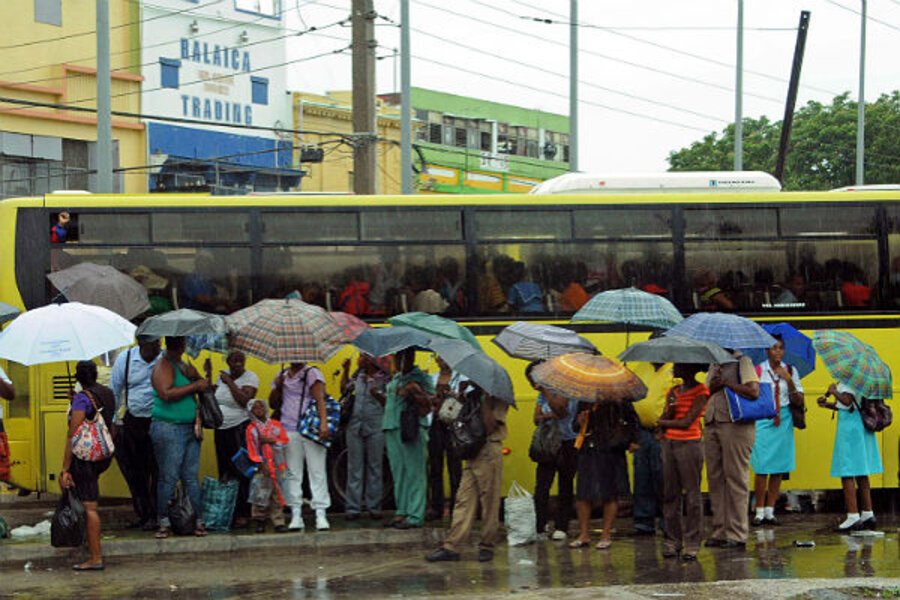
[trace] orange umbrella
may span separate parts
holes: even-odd
[[[579,401],[586,402],[627,400],[636,402],[647,395],[646,385],[637,376],[621,363],[608,357],[584,353],[571,353],[559,356],[538,365],[532,372],[532,377],[540,386],[560,395]]]

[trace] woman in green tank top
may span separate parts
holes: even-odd
[[[199,413],[194,394],[210,386],[210,366],[207,362],[207,377],[202,379],[193,366],[182,361],[182,357],[185,347],[185,337],[165,337],[166,351],[154,368],[151,379],[154,391],[151,428],[150,432],[159,469],[159,482],[157,488],[157,509],[160,526],[156,538],[167,538],[170,534],[170,522],[168,516],[168,504],[174,494],[176,483],[181,480],[183,489],[198,517],[195,535],[200,536],[207,535],[202,520],[202,504],[198,477],[199,469],[200,445],[202,434]]]

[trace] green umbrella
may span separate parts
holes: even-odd
[[[848,332],[828,330],[814,332],[813,347],[829,372],[836,380],[846,385],[864,397],[872,399],[892,399],[892,380],[890,368],[878,355],[873,348]]]
[[[471,331],[452,320],[440,316],[422,312],[407,312],[388,319],[392,326],[404,326],[424,331],[433,335],[467,342],[479,350],[483,350],[481,346]]]
[[[220,335],[225,335],[225,320],[222,316],[191,309],[180,309],[147,318],[136,331],[136,336],[156,339],[168,336],[178,337],[209,334]]]

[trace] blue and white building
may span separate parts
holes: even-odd
[[[141,3],[141,61],[144,78],[141,112],[147,116],[148,159],[153,167],[149,182],[150,191],[209,189],[216,193],[237,193],[286,190],[298,186],[303,172],[294,168],[290,133],[263,129],[289,126],[291,122],[290,98],[285,89],[287,63],[284,25],[281,16],[281,0],[155,0]]]

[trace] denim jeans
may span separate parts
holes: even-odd
[[[159,470],[159,481],[157,491],[157,509],[160,526],[170,527],[168,515],[168,503],[173,498],[177,481],[181,480],[183,488],[198,518],[198,523],[202,523],[203,504],[199,483],[199,463],[201,443],[194,437],[193,424],[176,424],[157,421],[152,421],[150,429],[150,433]]]
[[[662,454],[661,445],[647,429],[639,428],[638,443],[641,447],[633,454],[633,475],[634,479],[633,502],[634,525],[636,529],[646,531],[655,531],[657,516],[662,522]]]

